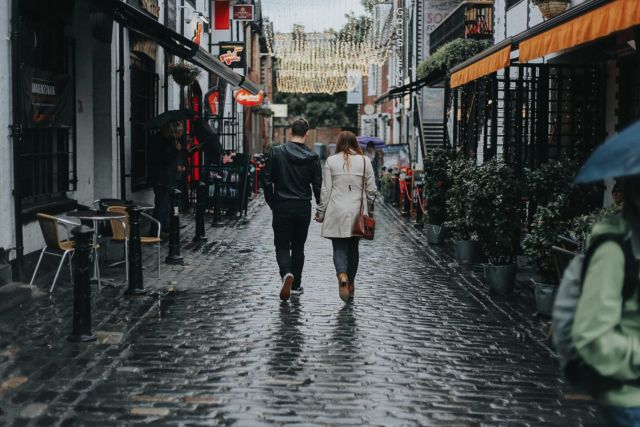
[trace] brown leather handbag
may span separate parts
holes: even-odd
[[[363,171],[361,200],[359,213],[356,217],[352,230],[352,236],[357,237],[361,237],[367,240],[373,240],[375,235],[375,228],[376,222],[372,215],[366,215],[364,212],[365,186],[366,170],[366,161],[363,155],[364,166]]]

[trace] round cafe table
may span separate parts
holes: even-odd
[[[130,229],[129,242],[129,261],[128,288],[125,294],[132,295],[141,295],[147,292],[143,286],[142,251],[141,247],[140,226],[140,212],[153,209],[155,205],[131,200],[123,200],[107,199],[99,201],[101,205],[106,207],[117,206],[122,206],[126,207],[129,217],[129,225]]]
[[[76,218],[82,220],[89,220],[93,222],[93,244],[91,250],[94,256],[94,278],[91,280],[97,280],[100,289],[101,286],[101,280],[99,264],[98,245],[98,222],[114,220],[125,220],[126,215],[114,212],[101,212],[93,210],[80,210],[66,213],[66,215],[71,218]]]

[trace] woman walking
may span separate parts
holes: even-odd
[[[360,210],[362,200],[364,196],[364,213],[368,213],[369,203],[373,203],[377,194],[374,171],[371,162],[363,153],[359,146],[355,135],[351,132],[343,131],[338,135],[335,154],[327,159],[324,169],[321,196],[321,202],[317,209],[315,220],[322,223],[322,236],[331,240],[333,247],[333,259],[338,279],[340,299],[347,302],[353,299],[355,290],[355,277],[357,272],[359,260],[359,245],[360,237],[352,236],[352,229]],[[365,179],[365,185],[363,190],[363,175]]]

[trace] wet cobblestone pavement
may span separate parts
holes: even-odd
[[[32,307],[0,316],[0,417],[6,425],[207,425],[389,425],[482,426],[599,425],[593,405],[570,394],[557,378],[556,362],[535,322],[526,314],[519,318],[512,307],[494,303],[486,293],[478,290],[471,273],[459,271],[443,253],[415,243],[415,234],[385,208],[379,210],[376,242],[362,244],[355,304],[346,306],[339,299],[332,266],[330,243],[319,236],[319,225],[313,224],[309,233],[303,295],[281,304],[268,207],[260,205],[249,223],[221,232],[219,239],[204,246],[189,245],[183,253],[190,265],[167,270],[160,282],[178,281],[177,291],[164,296],[160,287],[150,296],[122,302],[121,290],[104,290],[94,305],[97,331],[112,331],[100,343],[75,345],[56,337],[53,331],[68,330],[69,322],[60,310],[61,301],[37,302]]]

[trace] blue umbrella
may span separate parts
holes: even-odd
[[[606,178],[611,178],[622,177],[640,174],[640,120],[618,134],[610,138],[593,152],[579,172],[575,180],[576,183],[588,183],[602,180]]]
[[[362,148],[366,148],[367,145],[371,142],[373,143],[376,150],[379,150],[384,148],[385,147],[385,143],[384,142],[381,138],[364,136],[358,136],[357,139],[359,144]]]

